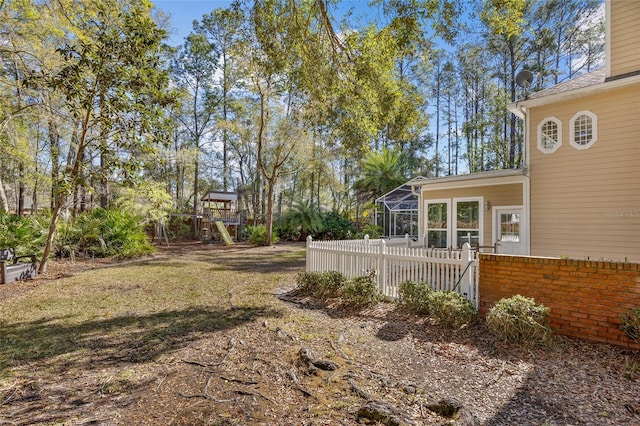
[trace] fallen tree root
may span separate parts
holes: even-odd
[[[235,347],[237,343],[234,337],[229,339],[229,343],[224,356],[220,361],[221,362],[206,364],[198,361],[186,359],[180,359],[180,363],[181,362],[192,365],[196,365],[205,368],[219,367],[221,365],[227,360],[231,352]]]
[[[405,417],[401,411],[386,401],[374,400],[368,402],[358,410],[357,415],[359,419],[363,418],[369,420],[381,423],[388,426],[396,426],[413,425],[414,423],[409,419]]]
[[[306,396],[312,397],[317,399],[317,398],[312,392],[308,390],[300,384],[300,383],[295,372],[295,370],[291,369],[288,373],[289,378],[292,380],[296,388],[300,391]]]
[[[456,420],[456,425],[461,426],[479,426],[480,422],[467,408],[463,406],[461,402],[455,399],[444,399],[435,403],[429,404],[425,404],[425,407],[431,411],[441,416]]]
[[[359,419],[365,419],[381,423],[388,426],[396,426],[413,425],[414,423],[408,418],[396,407],[386,401],[375,399],[372,395],[360,388],[352,378],[348,378],[347,380],[353,392],[360,397],[367,400],[367,403],[356,412]]]
[[[339,365],[332,361],[325,359],[316,359],[310,349],[306,348],[301,348],[299,352],[299,357],[303,362],[311,367],[327,371],[334,371],[338,369]]]
[[[244,389],[237,389],[233,391],[233,392],[240,395],[255,396],[259,396],[270,402],[274,403],[272,404],[277,404],[277,401],[262,393],[262,392]]]
[[[254,380],[248,379],[241,379],[232,377],[222,376],[221,374],[220,378],[228,382],[232,382],[239,383],[245,385],[256,385],[261,383],[259,382]]]
[[[360,388],[351,377],[347,379],[351,389],[355,394],[364,399],[368,401],[374,400],[373,396],[372,396],[368,393]]]

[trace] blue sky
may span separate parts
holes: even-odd
[[[170,35],[170,45],[176,45],[181,44],[183,40],[191,31],[193,27],[192,24],[194,20],[200,20],[204,14],[209,13],[215,9],[227,7],[231,2],[231,0],[155,0],[153,3],[157,9],[161,10],[169,16],[170,14],[172,31]]]
[[[215,9],[227,7],[231,4],[232,0],[151,0],[155,7],[171,17],[171,23],[172,31],[170,35],[170,45],[177,45],[182,44],[183,40],[192,30],[192,24],[194,20],[200,21],[204,14],[209,13]],[[356,15],[370,15],[377,12],[368,6],[368,0],[342,0],[340,7],[340,11],[346,11],[353,8]],[[337,15],[333,10],[332,14]]]

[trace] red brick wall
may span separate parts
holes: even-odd
[[[483,318],[494,303],[500,299],[518,294],[530,297],[550,308],[550,324],[555,333],[598,342],[610,343],[640,350],[640,344],[632,342],[619,328],[619,316],[631,308],[640,308],[640,264],[604,262],[532,257],[509,256],[490,254],[480,254],[479,305],[480,314]]]

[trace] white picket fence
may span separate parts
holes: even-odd
[[[435,290],[448,291],[456,291],[478,306],[478,282],[479,272],[477,255],[466,242],[461,250],[450,250],[424,248],[420,242],[414,242],[407,238],[394,240],[373,239],[326,241],[314,241],[308,236],[306,247],[306,272],[338,271],[348,278],[375,273],[375,280],[381,291],[386,297],[393,299],[397,298],[399,285],[408,280],[427,283]]]

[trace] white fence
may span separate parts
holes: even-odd
[[[461,250],[430,249],[422,247],[422,243],[414,242],[409,239],[387,240],[376,239],[327,241],[314,241],[309,236],[306,246],[306,272],[338,271],[348,278],[365,275],[375,271],[375,279],[382,293],[388,298],[397,298],[399,285],[408,280],[427,283],[435,290],[456,291],[478,306],[478,281],[479,271],[477,255],[466,242]]]

